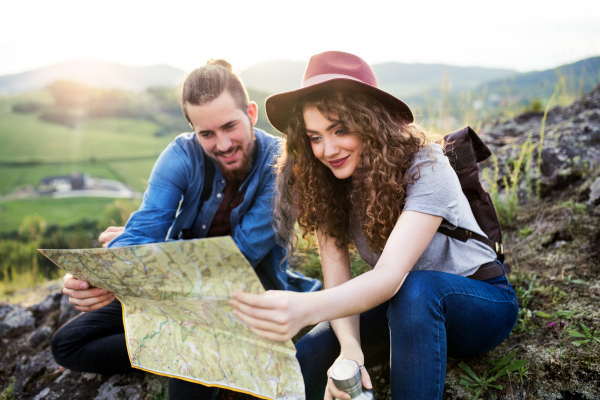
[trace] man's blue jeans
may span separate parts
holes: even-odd
[[[484,281],[478,281],[456,275],[433,271],[414,271],[409,274],[401,288],[394,298],[360,315],[360,329],[361,341],[367,367],[391,361],[391,387],[392,399],[429,400],[442,399],[445,380],[447,357],[467,357],[482,354],[498,346],[509,334],[517,321],[518,309],[517,297],[506,277],[502,276]],[[341,353],[337,338],[327,321],[318,325],[297,343],[297,357],[300,363],[306,387],[307,400],[322,399],[327,382],[327,371]]]

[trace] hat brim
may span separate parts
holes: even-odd
[[[331,89],[340,89],[364,93],[372,96],[381,102],[384,107],[391,111],[398,120],[402,120],[406,123],[411,123],[415,120],[411,110],[403,101],[388,93],[373,86],[355,80],[342,78],[336,78],[295,90],[276,94],[267,97],[265,105],[267,117],[272,126],[280,132],[284,134],[287,127],[289,117],[289,111],[294,104],[301,98],[307,95],[320,91]]]

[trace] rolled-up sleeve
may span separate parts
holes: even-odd
[[[451,228],[457,228],[459,216],[457,187],[461,187],[459,182],[457,186],[458,177],[449,162],[448,158],[444,155],[440,146],[435,143],[421,149],[415,157],[415,161],[407,173],[407,177],[415,176],[417,178],[414,182],[407,185],[406,203],[404,207],[404,211],[414,211],[442,217],[444,220],[443,224]]]
[[[140,209],[132,214],[128,221],[122,234],[109,243],[109,247],[120,247],[140,244],[161,242],[166,240],[167,234],[175,219],[179,205],[186,191],[189,180],[190,167],[186,160],[185,152],[175,140],[161,154],[152,170],[148,188],[144,194]]]

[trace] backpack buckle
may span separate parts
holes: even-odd
[[[503,249],[503,245],[500,243],[496,242],[495,245],[495,250],[497,254],[502,254],[504,253]]]

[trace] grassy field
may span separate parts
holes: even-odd
[[[81,123],[77,128],[72,128],[39,120],[34,114],[19,114],[7,112],[0,112],[0,140],[3,144],[0,148],[0,160],[4,162],[78,162],[94,160],[106,160],[142,157],[157,156],[174,137],[168,136],[157,137],[153,135],[158,129],[157,125],[148,121],[122,118],[112,118],[92,120]]]
[[[131,187],[134,191],[143,192],[146,190],[149,177],[156,160],[154,157],[150,159],[123,161],[113,162],[107,163],[112,172],[119,175],[119,180],[121,180]]]
[[[174,135],[155,136],[160,126],[148,121],[131,118],[107,118],[86,120],[73,128],[40,120],[37,113],[14,113],[11,107],[18,102],[33,101],[51,105],[52,99],[47,92],[40,92],[0,98],[0,192],[0,196],[5,196],[26,185],[37,187],[44,177],[56,175],[68,175],[76,171],[94,177],[119,180],[129,185],[134,191],[143,192],[146,188],[149,175],[158,155],[173,139]],[[50,224],[65,226],[85,218],[94,219],[103,213],[107,204],[114,203],[112,199],[93,199],[87,198],[59,199],[45,199],[5,201],[0,203],[0,231],[9,232],[18,229],[24,217],[38,214]]]
[[[0,99],[0,155],[0,161],[4,163],[45,162],[82,162],[158,156],[175,135],[155,136],[160,127],[152,122],[130,118],[112,118],[92,119],[81,122],[74,128],[39,120],[37,113],[12,113],[12,105],[25,100],[38,99],[47,99],[47,94],[43,93],[37,95],[6,97]]]
[[[45,198],[43,199],[21,200],[0,203],[0,232],[9,232],[17,230],[25,217],[33,215],[37,215],[44,219],[49,224],[55,224],[61,226],[65,226],[73,224],[84,219],[93,220],[104,214],[106,207],[110,204],[114,203],[114,199],[106,198],[75,198],[59,199]]]

